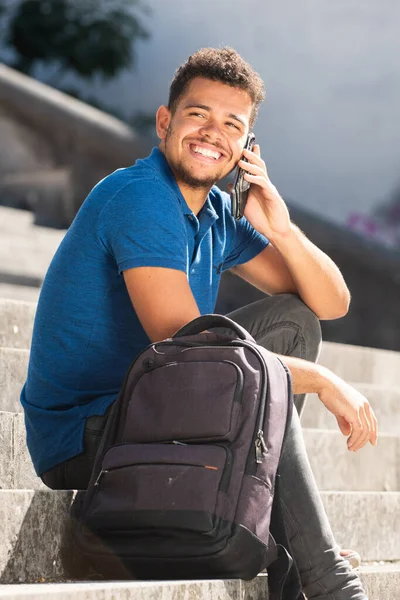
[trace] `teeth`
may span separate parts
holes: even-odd
[[[217,160],[221,155],[221,154],[215,151],[201,147],[197,146],[193,146],[193,151],[207,157],[211,157]]]

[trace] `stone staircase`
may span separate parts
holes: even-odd
[[[44,277],[50,262],[65,234],[65,230],[58,230],[36,225],[34,217],[30,211],[14,209],[10,207],[0,206],[0,298],[6,298],[37,302]],[[29,340],[27,339],[23,347],[27,348]]]
[[[251,582],[233,581],[139,582],[79,581],[71,570],[71,554],[68,550],[66,529],[69,506],[74,495],[74,491],[52,491],[47,489],[35,475],[26,449],[24,424],[19,401],[20,389],[25,379],[35,307],[35,303],[0,298],[0,584],[0,598],[76,600],[160,600],[268,600],[266,575],[261,575]],[[316,397],[309,397],[303,419],[304,434],[310,459],[331,524],[339,543],[344,547],[359,551],[364,562],[360,573],[371,600],[400,600],[400,385],[396,382],[400,368],[400,353],[327,343],[323,347],[321,362],[352,383],[370,399],[379,421],[381,431],[377,448],[367,447],[355,454],[347,451],[344,437],[337,430],[336,421],[321,405]]]

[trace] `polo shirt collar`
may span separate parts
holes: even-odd
[[[181,192],[174,175],[163,153],[158,147],[154,147],[148,159],[152,167],[155,169],[174,191],[178,197],[181,203],[183,211],[183,214],[188,215],[194,214],[187,204],[186,201]],[[209,194],[204,205],[199,214],[204,214],[216,221],[219,217],[212,203]]]
[[[200,212],[205,214],[215,220],[219,218],[219,216],[214,207],[211,201],[211,192],[210,192],[207,197],[206,201],[203,207]]]

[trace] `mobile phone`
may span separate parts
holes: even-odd
[[[231,215],[238,221],[243,215],[247,201],[248,193],[250,187],[250,183],[244,179],[244,174],[245,172],[242,168],[238,167],[236,172],[231,195]],[[245,144],[244,149],[252,150],[256,140],[254,133],[249,133]],[[242,160],[248,162],[246,158],[242,156]]]

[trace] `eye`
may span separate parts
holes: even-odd
[[[201,113],[195,112],[190,112],[189,115],[191,116],[195,116],[203,118],[205,118],[205,115]]]
[[[240,130],[240,128],[236,123],[232,122],[227,122],[227,125],[230,127],[237,129],[239,132]]]

